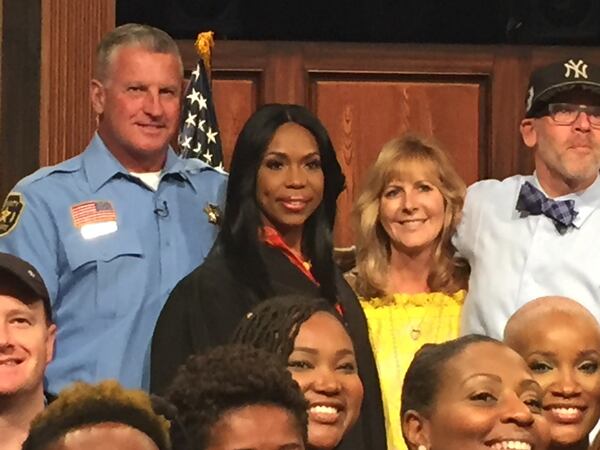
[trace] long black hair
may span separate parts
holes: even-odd
[[[327,131],[317,118],[304,106],[285,104],[270,104],[261,107],[251,116],[244,126],[237,140],[232,158],[226,198],[226,207],[218,243],[223,250],[229,266],[261,300],[274,294],[267,275],[265,265],[260,255],[259,229],[262,225],[259,205],[256,198],[257,174],[265,152],[278,128],[289,122],[296,123],[309,131],[317,141],[324,177],[324,187],[323,200],[304,225],[302,244],[302,250],[312,263],[312,273],[320,285],[320,294],[330,301],[337,301],[337,293],[335,285],[335,266],[333,260],[333,228],[335,219],[337,198],[344,188],[345,178],[343,174]]]

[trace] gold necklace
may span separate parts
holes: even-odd
[[[428,306],[436,306],[438,319],[439,321],[443,313],[444,305],[432,305],[426,301],[421,305],[415,305],[407,302],[402,305],[407,325],[407,330],[408,334],[413,341],[417,341],[421,338],[423,325],[426,318],[431,315],[427,311]],[[422,316],[416,320],[411,318],[408,309],[411,308],[422,308]],[[393,320],[392,315],[389,319]]]
[[[422,326],[427,314],[426,306],[420,306],[423,310],[422,316],[421,316],[416,325],[414,325],[409,316],[406,305],[404,305],[404,311],[406,315],[409,326],[409,335],[413,341],[417,341],[421,337],[422,331]],[[414,306],[418,308],[419,306]]]

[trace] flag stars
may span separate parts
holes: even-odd
[[[196,127],[196,120],[197,114],[192,114],[190,110],[186,119],[185,122],[186,125],[192,127]]]
[[[199,108],[200,112],[202,109],[207,109],[207,99],[202,95],[201,94],[198,100],[199,104]],[[193,102],[192,103],[193,105]]]
[[[200,94],[196,89],[192,88],[192,92],[187,96],[186,95],[186,99],[190,100],[190,104],[193,105],[195,101],[196,102],[201,105],[201,98],[203,98]],[[204,100],[204,104],[206,108],[206,100]]]
[[[223,163],[223,157],[220,145],[220,137],[211,96],[210,81],[201,60],[198,63],[189,74],[188,84],[183,99],[183,109],[179,125],[178,147],[183,158],[196,158],[219,171],[226,173]]]
[[[191,147],[191,141],[192,137],[190,136],[184,136],[181,143],[181,147],[187,149],[188,151]]]
[[[197,80],[200,75],[200,67],[201,66],[197,65],[194,71],[191,73],[192,79]]]
[[[210,143],[212,142],[216,144],[216,137],[218,134],[218,132],[214,131],[213,132],[211,127],[210,126],[207,132],[206,131],[207,138],[207,142]]]

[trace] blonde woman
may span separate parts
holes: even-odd
[[[452,166],[447,156],[437,145],[416,137],[409,136],[395,139],[385,144],[367,177],[367,183],[355,206],[355,214],[357,229],[357,261],[354,284],[367,318],[371,343],[373,347],[379,374],[385,410],[389,450],[406,449],[400,429],[400,396],[402,381],[415,352],[425,343],[440,343],[458,336],[460,310],[464,300],[468,269],[466,262],[457,258],[451,240],[459,221],[465,193],[465,185]]]

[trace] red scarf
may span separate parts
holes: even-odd
[[[311,265],[309,261],[305,261],[297,252],[293,250],[286,244],[281,236],[275,228],[268,226],[264,226],[262,229],[262,235],[261,237],[264,243],[272,247],[280,250],[288,259],[296,267],[315,284],[318,286],[318,282],[310,271]]]
[[[263,226],[262,231],[262,235],[261,237],[264,243],[283,252],[290,262],[295,266],[316,285],[319,286],[318,282],[310,271],[311,265],[309,261],[305,261],[300,255],[289,247],[275,228],[267,226]],[[338,313],[343,316],[344,312],[342,307],[338,301],[335,305],[335,307]]]

